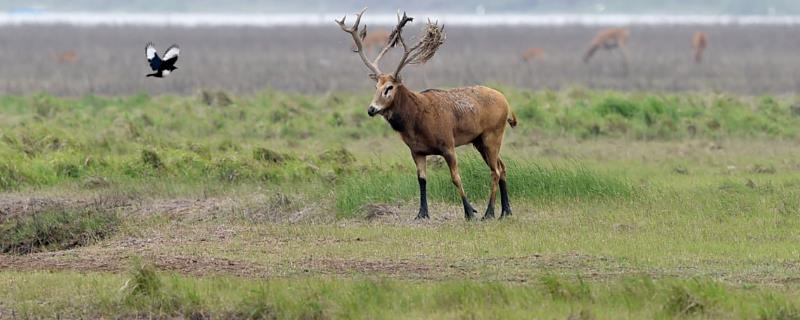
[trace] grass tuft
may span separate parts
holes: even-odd
[[[154,169],[160,169],[164,167],[164,165],[159,155],[155,151],[151,150],[146,150],[142,150],[142,162],[146,165]]]
[[[130,274],[130,279],[127,285],[129,289],[128,292],[128,298],[141,297],[160,297],[163,285],[153,265],[144,263],[139,259],[134,259],[134,261],[129,272]]]
[[[545,291],[553,300],[572,301],[581,301],[590,300],[592,297],[592,293],[591,288],[588,283],[584,281],[582,277],[578,277],[576,281],[568,281],[553,275],[545,275],[540,278],[540,282],[542,287]]]
[[[64,250],[87,245],[110,236],[115,233],[121,220],[116,213],[99,209],[88,208],[83,210],[73,209],[55,209],[30,215],[22,216],[9,219],[0,225],[0,253],[27,254],[37,252],[57,250]]]
[[[203,300],[194,287],[178,276],[162,277],[152,264],[143,262],[141,258],[133,258],[129,274],[129,278],[123,287],[124,295],[121,302],[133,314],[138,314],[138,318],[159,318],[179,316],[186,319],[208,319],[208,312],[203,305]]]
[[[287,155],[270,149],[264,148],[257,148],[253,150],[253,158],[258,161],[263,161],[271,163],[280,164],[284,163],[286,160],[292,158]]]
[[[693,292],[685,286],[679,285],[674,285],[668,295],[664,308],[666,312],[673,316],[685,316],[702,313],[708,308],[708,303],[701,297]]]

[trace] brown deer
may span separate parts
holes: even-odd
[[[545,53],[544,49],[535,47],[534,48],[530,48],[523,52],[522,57],[522,58],[524,62],[528,62],[538,60],[544,58]]]
[[[462,145],[471,144],[479,151],[491,171],[492,186],[484,219],[493,218],[496,195],[499,187],[502,209],[501,218],[511,215],[506,179],[506,168],[499,155],[506,124],[516,127],[517,121],[504,95],[496,90],[482,86],[466,87],[449,90],[427,90],[420,92],[413,92],[404,85],[400,76],[401,70],[409,64],[423,64],[432,58],[445,39],[443,28],[436,23],[428,22],[421,41],[409,48],[402,35],[403,27],[413,20],[404,13],[402,17],[398,14],[398,23],[391,34],[390,39],[374,60],[370,62],[363,49],[364,29],[359,29],[359,24],[365,9],[357,13],[353,27],[345,25],[346,16],[337,22],[343,31],[351,35],[361,59],[371,72],[370,76],[376,83],[376,91],[367,111],[369,116],[382,115],[410,149],[416,167],[420,191],[420,205],[417,219],[429,219],[426,186],[426,156],[439,155],[444,158],[450,169],[452,181],[461,197],[466,220],[472,219],[476,211],[469,202],[460,178],[455,148]],[[389,49],[400,44],[404,52],[394,72],[390,74],[382,72],[379,68],[379,61]]]
[[[365,25],[362,30],[365,35],[362,41],[363,48],[366,52],[370,52],[375,49],[388,42],[390,34],[388,31],[380,29],[376,31],[367,33],[366,31],[367,29]],[[351,50],[356,51],[357,49],[355,45],[353,45]]]
[[[630,33],[628,29],[624,28],[612,28],[599,31],[595,37],[592,40],[589,47],[584,55],[583,59],[584,63],[588,63],[597,50],[601,49],[612,50],[618,48],[622,55],[625,68],[627,69],[629,58],[627,46]]]
[[[390,32],[385,30],[381,30],[379,29],[368,34],[363,40],[364,49],[369,51],[375,48],[380,48],[384,44],[388,42],[390,36]]]
[[[56,56],[56,60],[60,63],[63,64],[67,63],[71,64],[77,62],[78,58],[78,56],[76,52],[71,50],[70,51],[66,51],[61,53]]]
[[[693,35],[692,42],[693,47],[694,51],[694,58],[696,63],[701,63],[703,54],[708,44],[707,33],[698,31]]]

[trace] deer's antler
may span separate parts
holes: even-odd
[[[370,62],[363,49],[362,36],[360,35],[366,36],[366,27],[363,28],[361,32],[359,32],[359,26],[362,16],[367,9],[366,7],[356,14],[356,19],[351,29],[345,25],[346,15],[340,20],[335,20],[342,30],[350,34],[351,35],[356,46],[356,51],[365,64],[372,72],[376,76],[382,73],[378,67],[378,63],[379,59],[377,59],[373,62]]]
[[[342,30],[350,34],[352,37],[356,47],[356,51],[364,63],[372,72],[373,77],[382,74],[378,66],[380,61],[389,49],[401,44],[403,48],[403,56],[394,74],[395,79],[399,79],[399,73],[407,64],[423,64],[432,58],[438,49],[444,42],[446,38],[444,31],[444,26],[439,26],[437,21],[433,23],[429,20],[427,24],[421,40],[411,48],[407,46],[402,36],[403,29],[408,23],[413,21],[413,17],[408,17],[405,11],[401,17],[398,10],[397,18],[398,22],[390,35],[386,45],[379,53],[376,57],[374,61],[370,61],[367,57],[364,51],[362,40],[366,37],[367,32],[366,27],[359,28],[361,18],[367,8],[363,8],[360,12],[356,13],[356,19],[352,27],[347,27],[345,23],[346,16],[339,20],[335,20]]]
[[[446,38],[444,31],[444,25],[439,26],[437,22],[432,22],[428,19],[422,38],[417,44],[410,48],[406,44],[402,36],[402,27],[413,18],[408,18],[404,12],[402,19],[398,13],[398,26],[393,33],[397,32],[396,39],[390,37],[390,44],[395,44],[398,42],[402,45],[404,52],[399,64],[394,74],[394,79],[399,79],[401,70],[406,66],[410,64],[422,64],[430,60],[435,54],[439,48],[444,42]]]

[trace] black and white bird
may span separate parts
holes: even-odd
[[[145,77],[154,77],[161,78],[168,75],[178,68],[174,66],[178,58],[180,50],[177,45],[172,45],[164,52],[163,59],[158,55],[157,51],[152,43],[148,43],[146,46],[146,57],[149,64],[154,73],[148,74]]]

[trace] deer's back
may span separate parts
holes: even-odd
[[[452,128],[457,145],[468,143],[485,132],[504,129],[509,111],[509,105],[504,95],[496,90],[481,86],[474,86],[443,90],[426,90],[421,93],[429,103],[428,109],[436,114],[437,126],[443,129]]]

